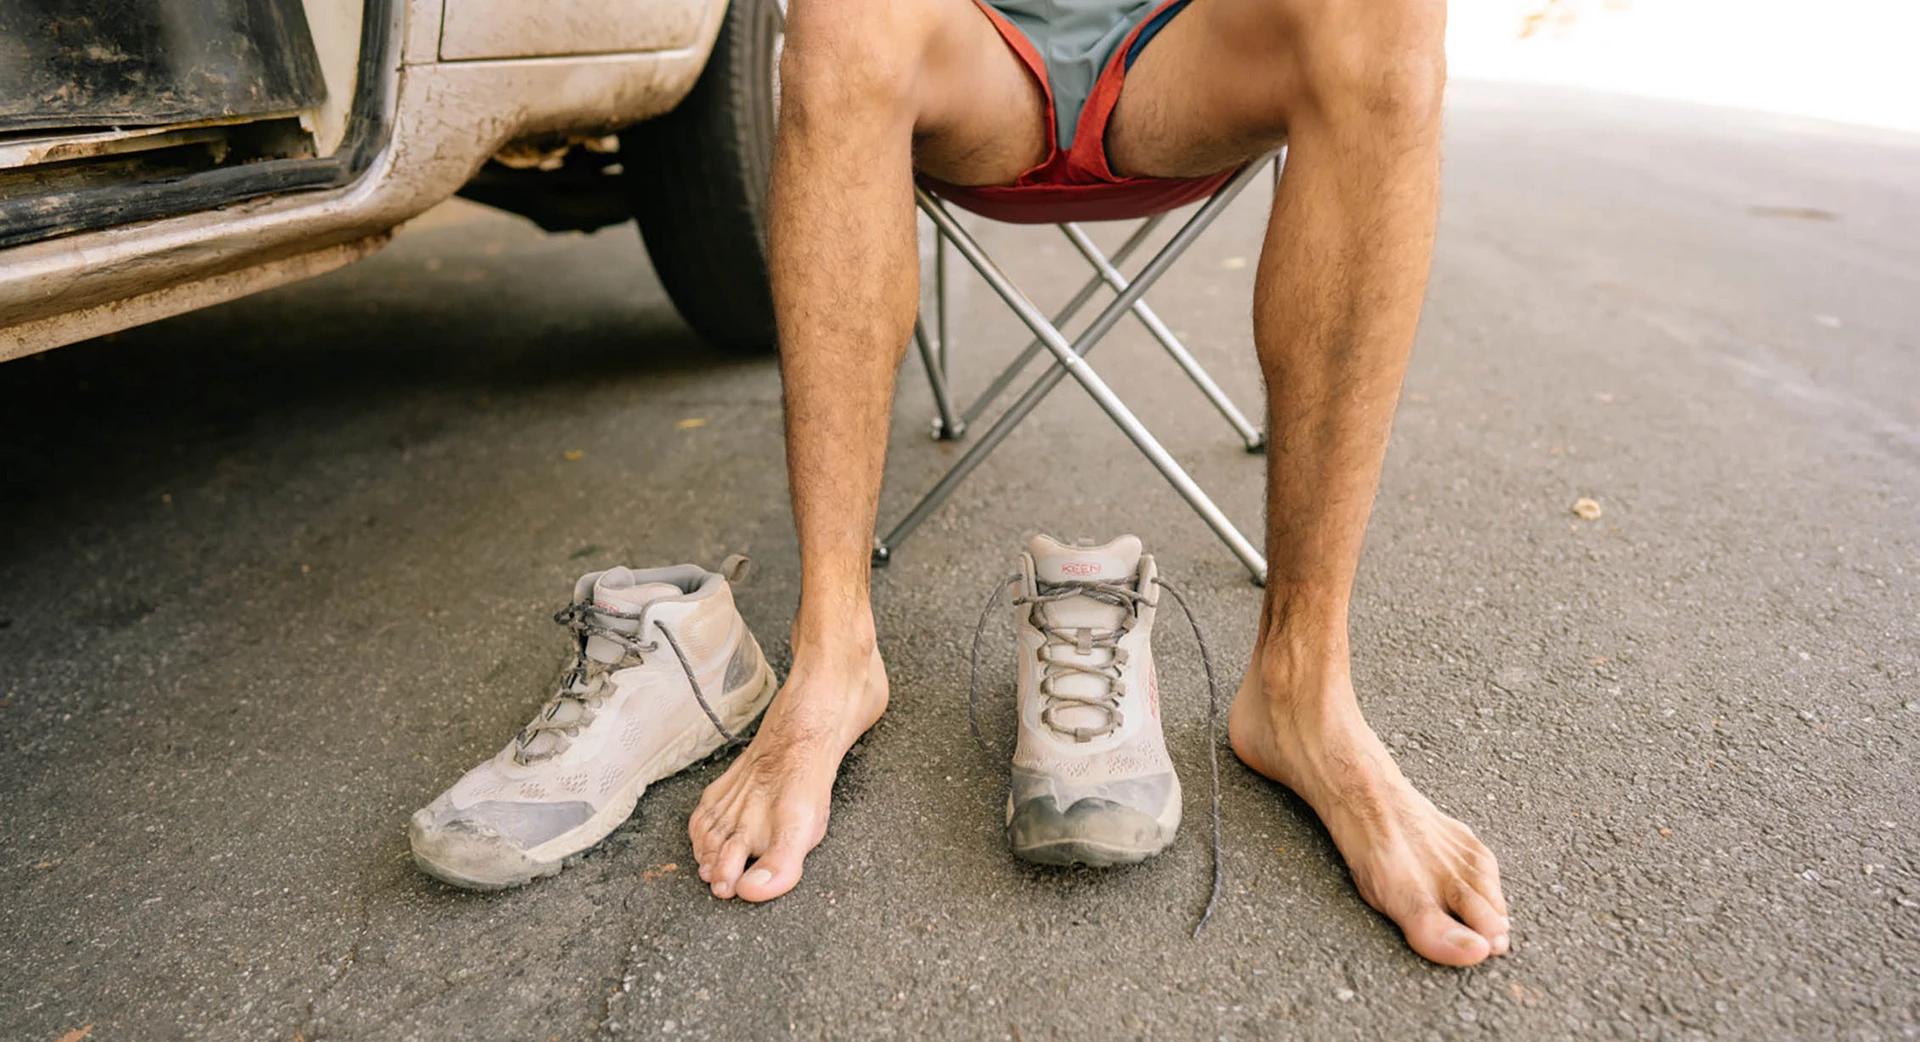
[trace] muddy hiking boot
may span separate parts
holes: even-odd
[[[735,607],[730,583],[745,573],[745,558],[730,558],[719,573],[689,565],[634,571],[622,566],[580,577],[571,603],[554,618],[575,635],[575,654],[555,693],[512,741],[411,817],[409,832],[414,859],[423,871],[453,885],[475,889],[507,888],[559,872],[567,858],[594,846],[630,817],[647,785],[683,770],[730,743],[760,715],[777,689],[775,676]]]
[[[1023,555],[1014,606],[1017,637],[1017,731],[1007,806],[1007,835],[1015,855],[1044,864],[1104,866],[1139,862],[1171,845],[1181,820],[1182,790],[1166,751],[1151,644],[1158,595],[1153,557],[1143,554],[1141,540],[1128,534],[1100,547],[1068,546],[1041,534]]]

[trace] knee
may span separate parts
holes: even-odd
[[[1314,105],[1345,116],[1398,124],[1438,124],[1446,76],[1445,43],[1446,0],[1338,0],[1317,7],[1303,34],[1301,64],[1306,94]]]
[[[783,118],[816,115],[826,118],[842,117],[850,112],[872,112],[903,107],[911,100],[921,53],[931,31],[917,4],[871,3],[866,0],[791,0],[779,70]]]

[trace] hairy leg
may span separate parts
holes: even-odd
[[[1399,925],[1413,948],[1429,960],[1471,966],[1509,947],[1509,924],[1494,857],[1466,826],[1441,812],[1409,783],[1360,714],[1349,672],[1348,612],[1352,586],[1427,279],[1437,209],[1444,7],[1434,0],[1310,3],[1299,0],[1196,0],[1142,54],[1123,90],[1108,137],[1114,163],[1129,174],[1194,175],[1231,167],[1287,139],[1289,159],[1273,207],[1256,281],[1255,341],[1267,383],[1270,426],[1267,547],[1270,572],[1253,662],[1229,714],[1232,745],[1248,766],[1290,787],[1314,807],[1341,850],[1364,899]]]
[[[762,901],[784,894],[799,881],[805,856],[825,837],[832,781],[847,750],[884,711],[889,695],[868,598],[869,565],[895,372],[910,335],[917,302],[917,253],[911,179],[916,160],[944,179],[968,184],[1011,180],[1045,154],[1044,121],[1037,86],[970,0],[904,0],[879,5],[855,0],[792,0],[782,67],[782,110],[771,189],[769,254],[781,350],[790,490],[801,554],[802,592],[793,628],[793,666],[750,745],[706,791],[688,824],[699,872],[717,896]]]

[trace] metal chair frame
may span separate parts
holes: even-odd
[[[969,449],[890,531],[875,540],[873,563],[884,567],[900,544],[933,513],[1065,377],[1072,376],[1261,584],[1266,581],[1266,559],[1155,438],[1085,358],[1125,314],[1133,314],[1218,411],[1250,453],[1264,453],[1267,435],[1254,426],[1144,300],[1144,295],[1270,161],[1276,186],[1284,163],[1285,147],[1241,170],[1205,202],[1131,280],[1118,270],[1169,216],[1164,213],[1146,217],[1110,257],[1101,252],[1076,222],[1057,225],[1095,273],[1051,319],[1018,289],[938,197],[916,185],[916,202],[937,229],[934,253],[933,334],[930,338],[923,316],[915,319],[914,338],[937,412],[932,431],[938,440],[958,440],[1042,350],[1053,355],[1052,364],[973,442]],[[950,391],[947,248],[950,243],[1035,337],[965,410],[957,410]],[[1116,296],[1070,343],[1060,331],[1104,286]]]

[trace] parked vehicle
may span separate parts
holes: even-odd
[[[528,217],[550,230],[592,229],[635,218],[661,282],[685,318],[706,340],[738,352],[770,349],[773,325],[765,262],[766,185],[771,156],[785,0],[541,0],[162,0],[142,5],[103,0],[0,0],[0,361],[227,300],[347,264],[379,249],[400,225],[457,193]]]

